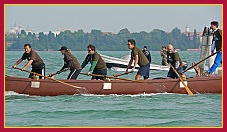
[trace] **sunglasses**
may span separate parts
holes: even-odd
[[[87,50],[89,52],[93,50]]]

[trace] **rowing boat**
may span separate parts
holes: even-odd
[[[17,77],[11,76],[5,76],[5,91],[12,91],[21,94],[25,94],[33,96],[52,96],[65,95],[84,94],[107,95],[112,94],[116,94],[120,95],[125,94],[140,94],[163,93],[170,93],[183,94],[187,94],[187,92],[182,84],[182,82],[177,79],[165,78],[156,78],[149,80],[145,81],[143,80],[139,81],[111,80],[105,80],[107,81],[99,80],[61,80],[61,81],[71,85],[67,85],[51,80],[47,79],[33,80],[35,79]],[[194,94],[207,94],[205,93],[222,94],[222,75],[212,75],[209,77],[196,77],[186,78],[185,83],[190,89]],[[70,87],[75,85],[76,87]],[[77,87],[82,87],[78,89]]]

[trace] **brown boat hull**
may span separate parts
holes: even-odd
[[[85,89],[81,89],[70,86],[51,80],[46,79],[40,80],[34,80],[27,78],[22,78],[6,76],[5,79],[5,91],[13,91],[20,94],[24,94],[40,96],[54,96],[63,95],[86,94],[95,94],[100,95],[117,94],[121,95],[122,94],[139,94],[162,93],[168,93],[187,94],[187,92],[183,86],[181,87],[181,82],[177,79],[154,79],[146,81],[140,82],[134,82],[119,80],[104,81],[100,80],[61,80],[62,82],[75,86],[82,87]],[[222,76],[218,76],[206,77],[196,77],[187,79],[187,85],[191,91],[195,94],[200,93],[200,94],[209,93],[222,94]]]

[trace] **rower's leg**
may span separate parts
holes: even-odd
[[[196,76],[200,76],[201,74],[200,73],[200,69],[198,65],[197,64],[196,66],[194,61],[192,64],[194,67],[196,74]]]
[[[144,80],[148,80],[149,78],[148,77],[144,77]]]
[[[219,54],[218,52],[214,61],[214,63],[211,68],[210,68],[208,72],[209,74],[213,74],[213,73],[216,69],[221,62],[222,64],[222,52],[219,52]]]
[[[135,80],[140,80],[141,76],[142,75],[137,74],[135,77]]]

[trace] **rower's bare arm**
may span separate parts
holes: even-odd
[[[30,66],[32,64],[33,60],[29,60],[28,63],[21,69],[23,70]]]
[[[135,70],[137,63],[138,65],[138,55],[135,55],[134,65],[132,69],[132,72],[134,72],[134,68]]]
[[[24,60],[20,59],[13,65],[13,68],[16,68],[18,64],[19,64]]]
[[[126,72],[128,72],[128,70],[131,66],[133,61],[132,57],[129,62],[127,67]]]
[[[138,63],[138,55],[136,55],[135,58],[134,63],[134,67],[132,68],[136,69],[135,68]]]

